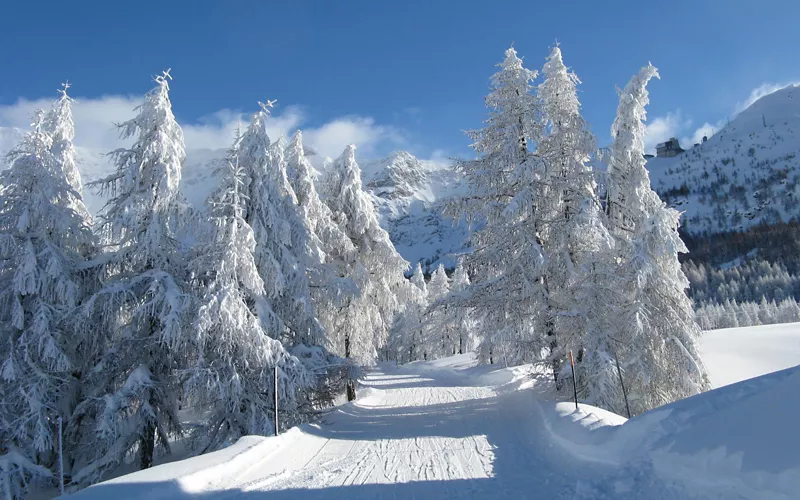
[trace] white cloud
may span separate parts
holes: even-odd
[[[375,124],[374,119],[369,117],[349,116],[331,121],[317,128],[304,129],[303,137],[321,156],[338,157],[347,145],[354,144],[358,147],[359,154],[367,157],[387,152],[381,150],[381,146],[393,148],[405,143],[403,135],[396,127]]]
[[[783,83],[764,83],[758,87],[754,88],[746,100],[737,103],[734,112],[734,116],[742,112],[759,99],[765,96],[791,85],[798,85],[800,82],[794,81],[793,82]]]
[[[76,132],[75,143],[83,147],[101,149],[109,151],[121,146],[126,142],[119,139],[119,135],[114,125],[131,117],[133,112],[133,108],[141,104],[142,98],[121,96],[105,96],[97,99],[77,99],[73,111]],[[38,108],[48,109],[55,99],[40,98],[35,100],[20,99],[13,105],[0,106],[0,126],[9,126],[25,130],[29,127],[34,110]]]
[[[405,143],[404,134],[393,126],[376,124],[374,118],[359,116],[345,116],[332,120],[317,127],[304,127],[304,140],[322,156],[337,157],[349,143],[357,145],[360,156],[364,157],[385,153]],[[75,142],[77,146],[104,151],[109,151],[127,145],[131,141],[122,141],[114,124],[125,121],[134,115],[134,108],[143,102],[141,97],[121,96],[106,96],[98,98],[77,98],[73,110],[76,134]],[[226,149],[233,140],[237,126],[246,124],[249,119],[249,113],[227,109],[223,109],[209,115],[202,117],[194,123],[182,123],[187,149]],[[34,110],[38,108],[49,108],[54,99],[43,98],[34,100],[21,99],[10,105],[0,106],[0,127],[10,127],[25,130],[29,127]],[[304,124],[305,118],[300,107],[290,106],[274,113],[269,122],[268,131],[272,139],[290,135]],[[7,142],[16,139],[17,134],[0,134],[0,140]]]
[[[647,122],[644,140],[645,151],[649,153],[654,152],[657,144],[669,140],[670,138],[679,136],[683,130],[691,126],[691,120],[683,118],[681,111],[677,111],[669,113],[665,116],[656,118]]]

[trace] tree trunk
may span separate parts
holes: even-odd
[[[153,463],[155,440],[155,426],[151,423],[147,423],[140,438],[140,469],[146,469],[151,467]]]
[[[356,399],[356,395],[355,386],[352,380],[348,379],[347,383],[346,388],[347,401],[353,401]],[[351,356],[350,347],[350,337],[348,332],[345,336],[345,357],[349,360]]]

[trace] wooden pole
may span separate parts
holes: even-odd
[[[578,406],[577,389],[575,371],[575,367],[573,355],[572,350],[569,351],[569,356],[572,372],[572,377],[574,394],[575,406],[576,410],[580,409]]]
[[[58,434],[59,473],[59,478],[60,494],[62,497],[65,493],[64,476],[63,449],[63,422],[62,417],[58,417]]]
[[[278,368],[276,365],[274,368],[274,407],[275,411],[274,416],[275,436],[279,436],[279,430],[278,407]]]

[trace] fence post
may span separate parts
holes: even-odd
[[[572,351],[570,348],[569,352],[569,356],[572,372],[572,377],[574,394],[575,406],[576,410],[579,409],[578,405],[577,390],[574,359]]]
[[[63,422],[62,417],[59,416],[57,421],[58,425],[58,442],[59,450],[58,448],[59,462],[59,478],[60,494],[62,497],[65,493],[64,478],[63,451],[63,428],[62,430]]]
[[[275,411],[274,418],[275,432],[275,436],[279,436],[279,429],[278,406],[278,369],[277,364],[274,368],[274,407]]]

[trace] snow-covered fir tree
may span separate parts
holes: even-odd
[[[543,275],[545,260],[540,236],[543,230],[539,208],[539,192],[542,188],[543,164],[534,158],[530,149],[539,141],[542,132],[540,107],[531,91],[536,72],[525,69],[515,50],[507,49],[499,71],[492,77],[491,90],[485,101],[490,115],[484,128],[469,132],[473,148],[480,156],[474,160],[456,162],[456,167],[464,176],[470,187],[470,195],[452,204],[448,210],[452,215],[478,221],[485,220],[485,226],[473,235],[473,252],[466,257],[466,264],[474,273],[472,286],[454,296],[448,305],[473,311],[481,326],[478,354],[482,361],[491,363],[497,359],[497,347],[503,345],[506,359],[512,362],[528,362],[539,359],[543,344],[542,334],[548,321],[547,295]]]
[[[427,328],[426,341],[432,356],[437,357],[449,356],[455,354],[455,332],[448,320],[448,306],[445,304],[437,307],[437,302],[448,297],[450,290],[450,281],[441,262],[432,275],[427,287],[428,293],[428,301],[431,306],[426,313],[426,320]]]
[[[405,290],[406,282],[404,273],[409,264],[397,253],[386,231],[380,226],[373,202],[362,186],[361,171],[355,159],[355,146],[348,146],[343,153],[328,169],[325,181],[325,200],[332,212],[334,220],[353,243],[356,253],[356,261],[350,276],[360,291],[359,297],[351,299],[343,311],[339,328],[344,337],[337,353],[348,358],[354,358],[368,364],[374,362],[380,350],[386,348],[389,329],[397,311],[402,308],[404,297],[397,297]]]
[[[254,311],[263,313],[271,308],[264,298],[264,284],[256,266],[254,256],[256,244],[252,229],[244,219],[245,201],[245,173],[233,157],[217,173],[221,180],[219,188],[210,200],[210,233],[194,251],[196,256],[190,264],[199,301],[192,328],[195,333],[183,348],[189,355],[191,364],[185,369],[188,377],[184,384],[185,399],[191,407],[202,408],[206,418],[193,432],[195,449],[201,453],[234,441],[244,435],[270,435],[274,428],[274,387],[273,368],[278,366],[281,415],[279,422],[296,422],[297,394],[311,385],[311,378],[298,359],[288,353],[277,339],[279,332],[274,330],[269,336],[264,328],[280,329],[283,325],[276,321],[269,323],[259,320]]]
[[[689,283],[678,261],[678,254],[688,251],[678,233],[679,213],[665,205],[651,188],[645,167],[643,142],[645,107],[648,102],[647,83],[658,72],[651,66],[646,66],[636,75],[621,93],[617,117],[612,128],[612,134],[615,138],[609,170],[609,207],[614,225],[623,294],[617,326],[618,346],[617,351],[624,381],[629,393],[630,411],[634,414],[708,389],[709,382],[697,349],[700,330],[695,320],[691,302],[686,293]],[[612,407],[618,412],[620,403],[615,401]]]
[[[398,362],[408,362],[423,359],[427,356],[427,345],[425,337],[425,312],[428,306],[428,297],[427,286],[421,264],[418,263],[404,291],[405,300],[403,308],[397,312],[389,334],[389,350],[393,358]]]
[[[281,141],[271,142],[267,132],[269,113],[272,102],[266,102],[253,116],[249,125],[234,146],[239,165],[244,170],[246,201],[244,216],[246,221],[253,229],[256,242],[255,257],[259,272],[265,285],[266,296],[275,314],[262,314],[262,321],[280,321],[284,326],[276,331],[270,327],[264,328],[286,345],[319,345],[325,341],[325,332],[317,319],[308,284],[307,268],[311,254],[316,262],[319,258],[310,247],[310,236],[298,212],[296,196],[287,176],[287,168],[284,155],[285,145]]]
[[[454,342],[458,354],[463,354],[472,351],[474,339],[473,336],[474,326],[474,322],[468,309],[455,307],[446,310],[447,321],[451,324],[454,331],[456,339]],[[458,294],[469,289],[470,281],[469,275],[464,265],[464,260],[462,256],[458,261],[452,277],[450,292],[452,294]]]
[[[57,111],[36,112],[32,129],[8,155],[9,168],[0,173],[0,195],[4,201],[0,213],[0,400],[0,490],[6,498],[24,498],[29,481],[52,480],[57,469],[57,420],[69,421],[78,393],[76,389],[82,370],[81,348],[86,341],[76,319],[75,311],[85,297],[86,280],[82,267],[95,245],[87,212],[79,194],[80,181],[69,168],[69,153],[72,149],[71,118],[68,95],[62,90],[62,99],[55,104]]]
[[[184,249],[174,234],[184,209],[178,189],[185,156],[183,134],[172,112],[169,96],[169,71],[155,78],[156,86],[146,96],[135,117],[119,125],[122,138],[134,138],[133,146],[112,152],[116,168],[111,175],[92,184],[112,196],[100,217],[100,230],[109,250],[96,264],[105,272],[104,285],[87,303],[87,312],[95,323],[96,341],[106,347],[89,380],[94,391],[76,410],[75,421],[86,461],[73,478],[79,482],[96,480],[106,471],[119,465],[127,454],[137,451],[141,468],[151,467],[158,447],[169,452],[170,433],[181,429],[176,413],[180,389],[175,373],[185,367],[183,347],[191,335],[185,325],[187,278]]]
[[[289,180],[295,192],[300,216],[309,236],[307,264],[311,294],[319,320],[327,331],[326,348],[335,349],[342,339],[336,339],[336,321],[341,309],[352,298],[358,295],[359,291],[349,276],[354,267],[356,254],[354,245],[339,225],[333,221],[331,210],[321,199],[314,183],[313,168],[305,157],[302,139],[302,133],[298,130],[286,150],[287,168],[290,173]]]
[[[70,86],[67,82],[60,91],[61,96],[55,103],[45,118],[45,126],[52,138],[51,152],[60,165],[64,175],[72,188],[79,196],[83,196],[83,188],[82,179],[77,165],[76,152],[73,143],[75,131],[72,116],[72,107],[74,100],[66,93]],[[77,207],[80,211],[82,203]]]
[[[547,289],[550,317],[547,331],[551,362],[556,374],[569,364],[564,362],[569,350],[574,350],[578,360],[582,360],[584,352],[590,351],[595,337],[608,331],[607,289],[614,274],[614,263],[610,256],[613,245],[597,193],[593,173],[587,164],[595,147],[594,139],[580,113],[580,104],[577,94],[578,77],[565,66],[560,48],[556,46],[552,50],[542,71],[544,79],[538,88],[538,98],[541,103],[547,131],[538,144],[537,156],[544,164],[544,188],[539,193],[539,211],[546,223],[542,225],[541,238],[547,261],[544,277]]]

